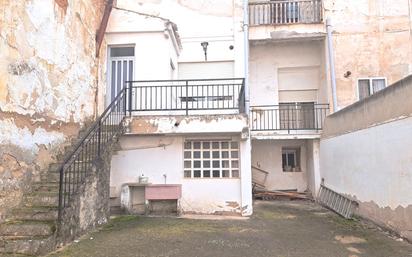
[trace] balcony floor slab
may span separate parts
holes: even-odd
[[[133,116],[127,120],[127,128],[126,135],[160,135],[165,134],[169,135],[190,134],[217,133],[222,134],[222,133],[239,134],[248,130],[248,120],[246,115],[240,114],[226,114],[224,115],[220,114],[218,115],[201,115],[179,116]]]

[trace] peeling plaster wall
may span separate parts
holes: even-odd
[[[324,0],[325,17],[331,17],[333,28],[333,38],[335,50],[335,55],[338,103],[339,107],[344,107],[358,100],[357,81],[358,78],[369,77],[386,77],[389,85],[412,73],[412,37],[411,8],[408,4],[408,0],[353,0],[349,1],[345,0]],[[348,70],[353,74],[347,78],[343,76]]]
[[[240,115],[195,115],[191,116],[148,116],[134,117],[128,120],[128,125],[126,133],[131,134],[152,134],[150,135],[159,134],[192,134],[223,133],[235,133],[239,134],[248,131],[248,124],[246,116]]]
[[[412,7],[409,0],[323,0],[323,14],[324,20],[329,17],[332,23],[334,54],[337,84],[338,107],[342,108],[358,100],[357,79],[368,77],[386,77],[389,85],[412,73]],[[324,22],[320,24],[272,25],[250,26],[249,40],[257,41],[269,41],[278,40],[301,41],[325,35],[326,31]],[[328,70],[327,75],[328,80],[327,90],[331,88]],[[350,76],[345,78],[344,74],[348,71],[352,72]],[[329,95],[330,103],[332,97]]]
[[[0,193],[0,221],[6,210],[19,204],[23,191],[30,189],[30,182],[37,179],[40,172],[46,169],[54,156],[62,149],[62,144],[77,133],[80,127],[84,122],[93,118],[96,112],[96,96],[98,85],[104,77],[99,72],[100,60],[95,57],[95,39],[96,31],[100,23],[104,4],[103,0],[88,1],[84,0],[55,1],[51,0],[11,1],[0,1]]]

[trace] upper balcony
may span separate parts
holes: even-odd
[[[242,114],[245,112],[245,102],[244,79],[240,78],[222,79],[184,80],[131,81],[128,82],[127,92],[128,96],[127,105],[127,109],[131,117],[128,128],[128,133],[133,134],[187,134],[210,133],[242,133],[247,125],[247,116]]]
[[[319,138],[322,130],[324,121],[329,112],[329,104],[318,104],[309,102],[307,103],[284,103],[277,105],[272,105],[252,106],[250,113],[250,126],[253,138],[307,138]]]
[[[275,39],[283,39],[306,37],[318,37],[320,33],[324,33],[324,29],[322,24],[323,20],[323,11],[322,0],[274,0],[270,1],[251,1],[249,4],[249,26],[250,24],[249,39],[252,40]]]

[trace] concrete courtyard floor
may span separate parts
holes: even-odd
[[[312,257],[353,257],[357,256],[390,257],[407,257],[412,256],[412,245],[390,237],[374,226],[363,222],[346,220],[327,210],[311,202],[291,201],[282,202],[256,202],[254,207],[255,214],[249,219],[243,220],[235,219],[211,220],[164,217],[140,217],[124,216],[112,219],[110,223],[100,230],[84,237],[78,242],[48,256],[51,257],[93,257],[182,256],[186,257],[199,256],[217,257],[234,256],[258,257],[262,256],[291,257],[297,256]]]

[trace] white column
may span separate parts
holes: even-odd
[[[312,152],[313,156],[313,169],[314,175],[313,173],[314,185],[314,190],[313,195],[316,197],[320,187],[321,182],[320,165],[320,140],[318,139],[314,139],[313,142]]]
[[[241,151],[241,196],[242,216],[248,216],[253,213],[252,188],[252,182],[251,159],[251,141],[249,137],[246,141],[241,141],[240,147]]]

